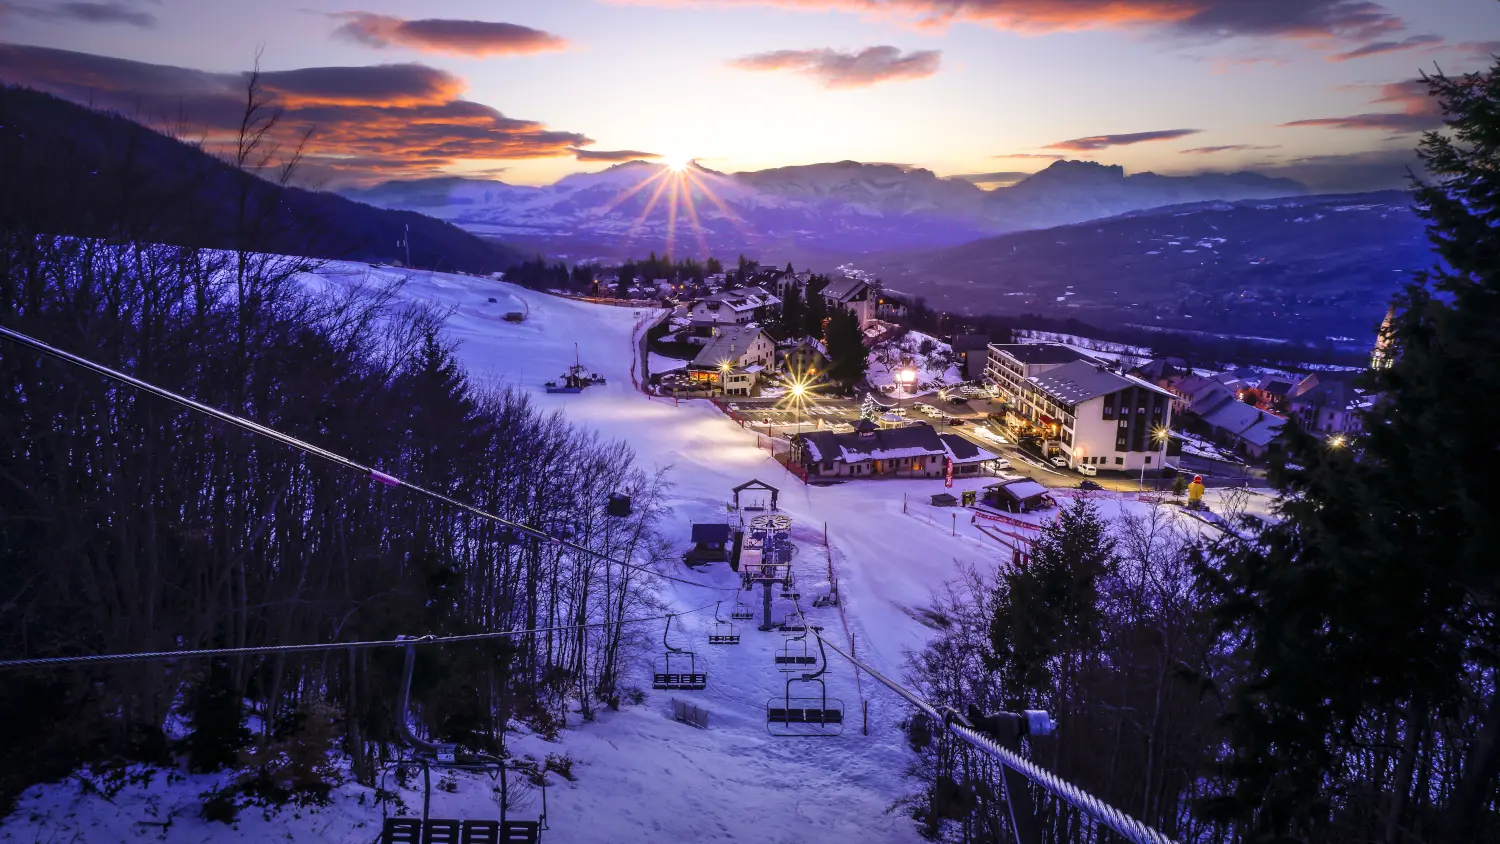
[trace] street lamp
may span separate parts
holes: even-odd
[[[797,431],[800,433],[800,415],[803,398],[807,392],[807,388],[805,384],[801,382],[793,382],[790,388],[790,394],[795,411],[795,419]]]
[[[1170,430],[1164,426],[1159,426],[1152,431],[1151,437],[1154,442],[1160,445],[1165,443],[1170,438]],[[1146,468],[1146,463],[1143,458],[1141,469],[1140,490],[1144,492],[1144,480]],[[1164,463],[1165,455],[1165,449],[1163,448],[1161,453]]]
[[[732,369],[732,365],[728,360],[720,361],[719,367],[720,373],[719,379],[721,390],[721,397],[727,395],[727,376]]]
[[[1329,437],[1327,441],[1328,447],[1335,450],[1341,449],[1347,445],[1347,438],[1342,434],[1336,434]]]
[[[905,367],[895,372],[895,378],[897,386],[897,407],[900,407],[902,395],[901,394],[903,385],[915,383],[917,375],[916,371],[909,367]]]

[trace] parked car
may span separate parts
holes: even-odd
[[[967,405],[969,403],[968,399],[962,396],[954,396],[949,399],[949,401],[955,404],[963,405]]]
[[[951,425],[958,426],[968,424],[964,419],[956,417],[949,417],[945,420]]]
[[[1097,476],[1098,472],[1097,468],[1092,465],[1081,464],[1074,468],[1077,472],[1085,476],[1090,477]]]
[[[1096,491],[1101,490],[1104,488],[1097,482],[1085,479],[1078,484],[1079,489],[1083,490]]]
[[[1067,468],[1068,462],[1063,456],[1051,457],[1050,462],[1055,466],[1063,468]]]

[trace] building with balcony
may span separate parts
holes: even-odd
[[[1160,468],[1164,461],[1168,439],[1164,434],[1171,426],[1173,394],[1136,377],[1117,374],[1090,359],[1063,364],[1028,378],[1011,409],[1045,432],[1046,443],[1066,458],[1070,467],[1087,465],[1106,470],[1129,471]]]

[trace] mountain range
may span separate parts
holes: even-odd
[[[283,186],[227,164],[199,146],[182,142],[117,115],[96,111],[47,94],[13,86],[0,86],[0,223],[19,225],[21,231],[100,237],[123,237],[227,249],[243,246],[252,250],[326,258],[389,262],[406,257],[403,241],[410,239],[410,259],[414,266],[480,272],[503,270],[523,257],[518,253],[443,221],[409,211],[380,209],[330,193]]]
[[[450,177],[390,182],[343,192],[345,196],[380,207],[419,211],[474,231],[570,258],[622,256],[655,251],[683,255],[755,255],[769,260],[828,261],[881,252],[919,250],[950,246],[1001,233],[1070,224],[1159,206],[1200,201],[1270,198],[1304,194],[1307,189],[1297,182],[1250,173],[1163,176],[1152,173],[1126,175],[1123,168],[1082,161],[1060,161],[1012,186],[987,191],[964,179],[940,178],[927,169],[846,161],[727,174],[692,164],[680,170],[660,164],[632,160],[595,173],[572,174],[547,187],[514,186],[499,181]]]
[[[1414,271],[1432,265],[1433,253],[1407,192],[1388,191],[1349,195],[1326,195],[1171,206],[1041,231],[1015,232],[945,249],[860,262],[858,266],[882,277],[888,288],[922,296],[933,309],[969,314],[1038,314],[1100,325],[1121,325],[1320,342],[1344,336],[1367,348],[1392,295]]]

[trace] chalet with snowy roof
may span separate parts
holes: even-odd
[[[743,287],[720,291],[694,302],[689,311],[689,316],[695,324],[708,323],[723,325],[737,324],[741,325],[763,319],[768,308],[779,307],[781,300],[760,287]]]
[[[948,461],[952,464],[954,477],[976,476],[983,473],[1000,456],[959,435],[950,433],[943,433],[939,435],[948,456]]]
[[[1136,377],[1111,372],[1102,364],[1089,359],[1075,361],[1051,368],[1028,378],[1013,409],[1045,432],[1046,441],[1061,452],[1071,468],[1081,465],[1126,472],[1160,467],[1164,462],[1168,438],[1164,434],[1171,426],[1173,394]]]
[[[797,434],[792,441],[792,459],[807,469],[808,478],[853,477],[942,478],[949,462],[953,460],[955,475],[976,475],[985,464],[996,459],[996,455],[954,435],[941,435],[925,423],[883,429],[868,420],[860,420],[849,433],[820,431]]]
[[[1032,480],[1022,479],[1002,482],[984,488],[982,500],[987,506],[1016,513],[1022,513],[1048,508],[1055,505],[1044,486]]]
[[[764,372],[775,370],[775,345],[769,337],[756,326],[726,326],[715,329],[715,334],[686,367],[690,377],[696,382],[708,388],[720,388],[725,395],[750,395]]]
[[[861,329],[876,318],[876,298],[873,290],[868,282],[856,278],[846,277],[829,282],[820,293],[830,312],[836,308],[850,312],[858,318]]]

